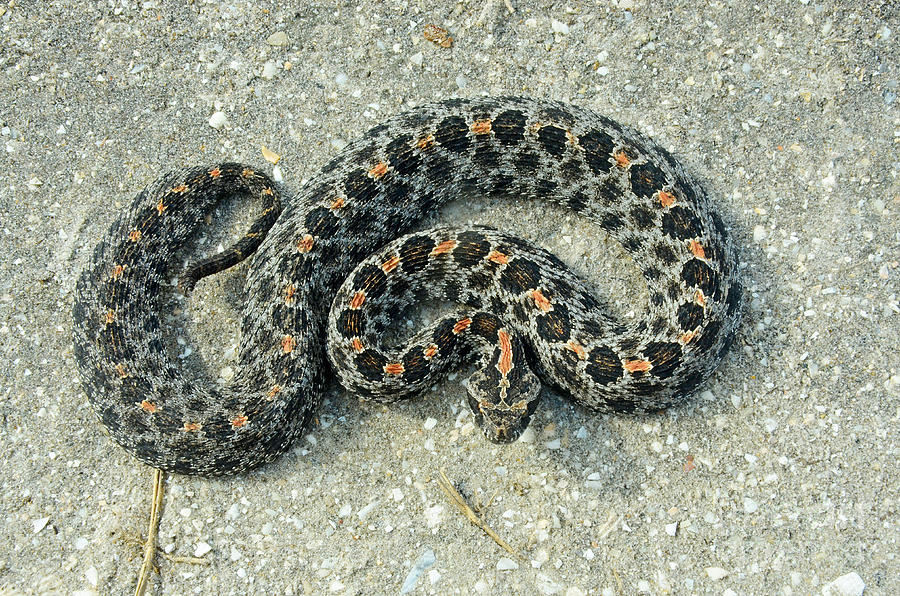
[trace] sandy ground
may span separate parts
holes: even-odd
[[[473,425],[456,377],[421,399],[389,408],[364,404],[336,388],[330,393],[313,432],[277,462],[245,476],[216,480],[168,477],[159,543],[169,557],[195,557],[199,562],[159,557],[151,594],[246,594],[823,594],[900,593],[898,486],[900,223],[898,74],[900,18],[893,2],[778,1],[767,3],[626,0],[542,5],[532,0],[386,3],[311,2],[287,9],[275,2],[116,2],[4,2],[0,10],[0,141],[3,147],[0,174],[0,455],[0,594],[133,592],[149,505],[151,473],[105,437],[79,387],[70,339],[73,283],[118,209],[143,186],[171,167],[232,159],[266,165],[262,145],[281,155],[278,169],[286,190],[296,189],[348,140],[406,106],[455,95],[522,94],[577,102],[639,128],[667,147],[708,187],[741,248],[750,303],[735,346],[715,375],[686,406],[650,417],[597,416],[550,394],[525,441],[504,447],[487,443]],[[442,216],[502,225],[551,249],[595,282],[623,314],[642,307],[613,297],[639,294],[640,279],[602,232],[557,211],[477,199],[451,204]],[[239,270],[200,284],[186,338],[214,374],[234,360],[241,299]],[[505,552],[459,513],[436,485],[440,468],[521,557]],[[241,214],[217,218],[201,251],[242,233]],[[440,25],[453,36],[452,48],[439,47],[422,36],[426,24]]]

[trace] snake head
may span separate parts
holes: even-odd
[[[500,375],[494,366],[478,370],[463,382],[468,394],[467,399],[475,417],[476,424],[480,426],[486,438],[495,443],[510,443],[518,439],[527,427],[539,403],[541,385],[539,379],[530,369],[520,366],[515,374]]]

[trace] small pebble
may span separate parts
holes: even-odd
[[[40,532],[47,526],[50,519],[49,517],[43,517],[33,520],[32,521],[33,527],[33,531],[35,534]]]
[[[279,31],[270,35],[266,40],[269,45],[276,46],[283,46],[289,44],[289,39],[287,35],[283,31]]]
[[[227,117],[224,113],[220,111],[216,111],[209,119],[209,125],[213,128],[219,130],[227,124]]]
[[[419,576],[429,567],[433,565],[436,561],[435,553],[431,548],[427,548],[421,556],[417,560],[412,568],[409,572],[400,590],[400,594],[405,594],[411,592],[414,588]],[[432,580],[433,583],[437,580]]]
[[[569,32],[569,27],[564,23],[555,19],[553,19],[551,23],[552,30],[556,33],[562,34],[563,35],[567,35]]]
[[[201,541],[196,546],[194,552],[194,557],[198,558],[202,557],[211,551],[212,547],[208,543]]]
[[[725,569],[718,567],[709,567],[705,569],[705,570],[709,578],[714,580],[718,580],[722,579],[728,575],[728,573]]]
[[[436,419],[432,417],[428,417],[425,422],[423,426],[424,430],[430,430],[436,427],[437,421]]]
[[[497,565],[497,569],[503,571],[516,570],[519,566],[517,562],[507,557],[503,557],[498,561]]]
[[[825,586],[822,591],[823,596],[861,596],[865,588],[865,584],[860,576],[856,572],[852,572],[837,578]]]
[[[677,531],[678,527],[678,522],[673,522],[675,523],[667,524],[665,527],[665,531],[668,535],[673,537],[676,536]]]
[[[274,62],[270,61],[267,61],[264,66],[261,74],[262,78],[269,80],[273,79],[277,72],[277,68]]]

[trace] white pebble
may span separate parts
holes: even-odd
[[[561,440],[558,438],[546,443],[545,442],[545,447],[550,450],[557,450],[561,448]]]
[[[83,537],[78,537],[74,542],[74,546],[76,550],[82,550],[87,547],[89,543],[87,539]]]
[[[50,517],[42,517],[32,521],[33,527],[33,532],[38,533],[45,528],[48,524]]]
[[[766,231],[763,225],[755,225],[753,231],[753,238],[754,242],[759,242],[763,240],[766,236]]]
[[[462,75],[458,75],[455,79],[455,84],[457,85],[458,89],[462,89],[466,87],[468,82],[467,78],[466,77]]]
[[[823,596],[862,596],[865,586],[865,584],[860,576],[856,572],[852,572],[839,577],[830,583],[823,587],[822,592]]]
[[[231,520],[235,520],[239,517],[240,513],[239,503],[233,503],[226,513],[226,517]]]
[[[518,441],[522,443],[529,444],[534,443],[536,436],[534,431],[529,425],[521,435],[518,440]]]
[[[347,84],[348,80],[348,76],[342,72],[336,75],[334,79],[335,83],[339,86],[343,86]]]
[[[274,78],[277,72],[277,68],[273,61],[267,61],[264,66],[261,74],[262,78],[269,80]]]
[[[758,510],[758,506],[757,502],[752,499],[746,496],[743,501],[744,512],[750,514],[754,513]]]
[[[562,34],[563,35],[567,35],[569,32],[569,27],[564,23],[555,19],[553,19],[551,23],[552,30],[556,33]]]
[[[667,524],[665,527],[665,531],[668,535],[673,537],[676,536],[677,531],[678,527],[678,522],[673,522],[675,523]]]
[[[705,570],[709,578],[714,580],[718,580],[722,579],[728,575],[728,573],[725,569],[718,567],[709,567],[705,569]]]
[[[281,46],[286,45],[289,41],[288,35],[282,31],[277,31],[268,37],[266,41],[269,45],[276,46]]]
[[[417,66],[421,66],[423,64],[424,56],[422,52],[417,52],[419,53],[414,54],[409,57],[410,62]]]
[[[91,566],[86,570],[85,575],[87,580],[93,587],[97,587],[99,580],[99,575],[97,570],[95,566]]]
[[[212,547],[208,543],[201,541],[196,546],[194,552],[194,557],[200,558],[211,551]]]
[[[358,511],[357,516],[362,520],[377,506],[378,502],[375,501],[365,506]]]
[[[224,112],[217,111],[209,118],[209,125],[215,129],[219,130],[227,124],[227,117]]]
[[[436,419],[432,417],[428,417],[425,422],[423,426],[424,430],[430,430],[436,427],[437,421]]]
[[[425,509],[424,514],[427,526],[430,528],[434,528],[441,523],[441,519],[444,507],[440,505],[436,505]]]
[[[391,496],[392,494],[392,498],[395,502],[399,502],[404,499],[404,495],[402,489],[398,488],[393,488],[392,491]]]
[[[498,561],[497,565],[497,569],[503,571],[516,570],[519,566],[517,562],[507,557],[503,557]]]

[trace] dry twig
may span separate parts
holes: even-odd
[[[462,511],[469,521],[480,528],[502,548],[514,556],[521,558],[521,555],[516,551],[507,543],[475,513],[473,509],[468,505],[462,495],[458,492],[450,481],[443,469],[439,470],[440,477],[438,480],[438,484],[453,504]]]
[[[159,520],[164,490],[164,480],[165,474],[161,470],[155,469],[153,480],[153,492],[148,533],[144,546],[144,558],[140,571],[136,588],[135,596],[144,596],[149,584],[150,574],[154,566],[154,560],[157,548]]]

